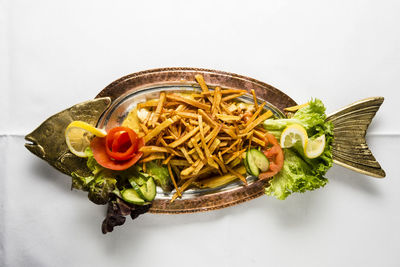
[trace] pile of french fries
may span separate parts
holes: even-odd
[[[140,162],[146,167],[146,162],[158,160],[167,167],[176,191],[171,201],[181,196],[182,192],[193,186],[201,188],[214,188],[239,178],[246,185],[246,171],[242,161],[244,152],[252,146],[266,146],[263,138],[265,131],[260,124],[273,115],[271,111],[264,112],[264,103],[259,106],[253,89],[254,104],[250,105],[241,102],[236,99],[248,92],[246,90],[230,89],[222,89],[216,86],[214,90],[209,90],[201,74],[194,77],[201,87],[202,92],[194,92],[187,94],[161,92],[158,99],[152,99],[138,105],[135,112],[141,113],[141,118],[138,122],[141,134],[144,138],[146,144],[140,149],[144,154]]]

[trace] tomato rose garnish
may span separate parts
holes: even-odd
[[[137,134],[132,129],[125,127],[115,127],[110,130],[105,138],[96,137],[92,140],[90,145],[95,159],[103,167],[114,170],[123,170],[129,168],[139,160],[143,153],[138,151],[144,144],[144,138],[138,138]]]

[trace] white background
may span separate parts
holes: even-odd
[[[323,1],[319,0],[287,1],[88,1],[0,0],[0,266],[299,266],[400,266],[400,173],[398,165],[400,145],[399,95],[400,53],[400,1]],[[190,215],[145,215],[134,221],[128,219],[125,225],[106,235],[101,234],[100,226],[105,214],[105,207],[90,203],[83,192],[70,191],[70,180],[27,151],[23,146],[23,137],[51,115],[77,103],[93,98],[102,88],[121,76],[146,69],[173,66],[185,66],[217,69],[253,77],[279,88],[301,104],[314,96],[322,99],[330,112],[362,98],[380,95],[386,99],[370,128],[367,137],[372,151],[387,173],[387,177],[381,180],[369,177],[335,166],[326,174],[331,181],[325,188],[304,194],[294,195],[282,202],[266,196],[240,205],[222,210]]]

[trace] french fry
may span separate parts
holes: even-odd
[[[166,120],[162,123],[152,130],[148,132],[144,138],[145,143],[149,142],[150,140],[156,136],[163,130],[172,124],[176,122],[176,121],[180,118],[176,116]]]
[[[207,143],[212,143],[213,141],[218,135],[221,129],[221,126],[217,126],[219,127],[214,128],[212,132],[205,137],[206,144]]]
[[[169,152],[166,148],[162,147],[154,146],[144,146],[140,148],[139,151],[146,153],[150,153],[165,152]]]
[[[185,182],[179,189],[179,190],[181,193],[185,191],[193,182],[197,177],[195,176]],[[175,201],[176,199],[176,198],[180,195],[176,192],[173,196],[171,200],[171,202]]]
[[[182,156],[181,154],[172,149],[168,147],[149,146],[148,146],[144,146],[140,148],[139,151],[141,151],[145,153],[168,153],[172,155],[181,156]]]
[[[139,123],[140,128],[141,127],[145,134],[147,134],[149,130],[148,129],[145,124]]]
[[[254,89],[251,89],[251,94],[252,92],[254,104],[256,109],[258,108],[258,103],[256,95]]]
[[[242,157],[246,150],[252,147],[265,147],[265,130],[259,125],[266,119],[273,115],[271,111],[264,112],[265,103],[258,105],[255,90],[250,90],[254,101],[254,107],[241,102],[236,99],[245,94],[247,90],[235,89],[222,89],[218,87],[210,90],[201,75],[196,75],[196,79],[202,90],[191,95],[166,92],[161,92],[159,99],[153,99],[139,104],[131,111],[133,117],[142,108],[137,124],[140,137],[144,138],[145,145],[139,149],[145,154],[139,162],[146,167],[145,163],[153,160],[157,160],[167,167],[170,176],[176,192],[173,196],[172,202],[193,184],[201,188],[214,188],[238,179],[246,184],[245,169],[242,164]],[[291,107],[289,111],[297,107]]]
[[[163,108],[163,106],[165,102],[166,96],[165,92],[161,92],[159,98],[158,104],[157,105],[156,110],[152,119],[152,123],[153,127],[158,120]]]
[[[228,142],[224,142],[226,141],[222,142],[221,142],[219,146],[222,147],[224,147],[228,145]]]
[[[228,167],[226,167],[229,172],[234,175],[238,178],[246,185],[247,185],[247,181],[245,177],[239,172],[227,166]]]
[[[227,94],[240,93],[244,93],[248,92],[246,90],[236,89],[222,89],[221,92],[221,94]],[[205,95],[210,95],[214,96],[215,95],[215,91],[206,91],[208,92],[203,92],[200,94]]]
[[[146,126],[148,121],[149,121],[152,114],[152,112],[147,112],[145,119],[143,121],[143,125],[145,125]]]
[[[204,155],[202,151],[195,140],[194,139],[193,137],[191,140],[191,141],[194,147],[194,148],[201,160],[204,160],[205,159]]]
[[[200,140],[200,132],[196,134],[193,138],[195,141],[195,142],[199,142]],[[210,129],[210,128],[207,124],[204,128],[203,126],[204,132],[204,134],[207,134]],[[193,146],[193,145],[191,140],[188,144],[189,148],[192,148]]]
[[[195,168],[192,174],[195,175],[199,173],[202,168],[203,168],[204,164],[202,161],[199,161],[199,163]]]
[[[241,119],[240,116],[229,115],[221,114],[216,114],[216,117],[221,120],[223,121],[230,122],[235,121],[239,121]]]
[[[229,151],[230,150],[236,145],[239,143],[239,139],[238,139],[227,148],[222,151],[221,154],[222,155]]]
[[[204,80],[204,77],[202,75],[199,74],[195,75],[195,77],[196,80],[199,84],[203,92],[209,92],[208,86],[207,85]],[[212,104],[213,100],[212,96],[207,96],[208,99]]]
[[[172,154],[168,156],[167,159],[166,159],[161,163],[164,165],[170,164],[169,163],[170,161],[173,156]]]
[[[260,128],[258,128],[254,130],[254,135],[258,137],[259,138],[263,139],[265,138],[265,134],[264,129]]]
[[[232,154],[232,155],[223,163],[228,164],[243,153],[246,149],[242,149],[244,150],[237,151]]]
[[[214,96],[213,103],[211,111],[212,116],[215,116],[218,110],[218,108],[220,104],[222,96],[220,87],[216,87]]]
[[[172,94],[168,94],[167,97],[167,99],[180,102],[191,105],[192,106],[202,109],[206,110],[210,110],[211,108],[211,106],[207,104],[204,104],[198,101],[196,101],[192,99],[187,98],[179,96],[179,95]]]
[[[187,118],[195,120],[197,120],[197,115],[196,113],[188,112],[187,112],[180,111],[176,112],[176,114],[183,118]]]
[[[242,160],[240,157],[241,156],[237,157],[231,162],[230,162],[228,166],[231,168],[233,168],[240,164]]]
[[[231,138],[235,139],[239,138],[238,137],[232,128],[222,127],[222,131],[223,131],[230,136],[231,136]]]
[[[152,161],[158,159],[163,159],[165,158],[164,154],[160,153],[154,153],[145,158],[139,161],[139,163],[143,163]]]
[[[178,187],[172,171],[170,163],[169,164],[168,162],[167,167],[171,180],[172,181],[175,188],[176,192],[180,198],[181,194],[181,193]]]
[[[187,162],[187,160],[181,160],[175,159],[171,159],[170,161],[171,165],[176,166],[190,166],[190,163]]]
[[[180,145],[185,142],[190,138],[196,134],[199,130],[200,128],[203,129],[202,126],[198,126],[192,130],[191,131],[170,144],[168,145],[173,148],[174,148]]]
[[[190,166],[186,168],[181,171],[180,175],[182,176],[186,176],[192,173],[195,169],[195,167],[191,166]]]
[[[190,156],[185,148],[186,147],[180,147],[180,149],[187,161],[191,164],[192,164],[194,163]]]
[[[273,115],[271,111],[269,110],[263,114],[252,122],[246,126],[246,128],[242,131],[244,132],[248,132],[254,128],[259,124],[269,118]]]
[[[205,152],[206,159],[209,165],[217,169],[219,168],[217,163],[212,159],[210,151],[207,145],[205,140],[203,127],[202,124],[202,116],[200,115],[199,114],[198,118],[200,130],[200,137],[202,146]]]
[[[253,136],[251,139],[251,141],[258,144],[262,147],[264,147],[266,145],[264,141],[261,140],[256,137]]]
[[[221,101],[220,104],[220,105],[225,112],[229,115],[232,115],[235,110],[233,111],[230,110],[229,107],[227,107],[225,103]]]
[[[214,161],[218,164],[221,169],[223,173],[227,173],[227,170],[225,165],[217,156],[213,155],[212,158],[213,156]]]
[[[231,100],[235,98],[237,98],[245,94],[245,92],[240,92],[242,93],[234,94],[230,95],[222,98],[223,101],[225,102],[229,100]]]
[[[207,123],[215,126],[219,125],[218,122],[215,121],[208,116],[204,110],[200,109],[198,110],[198,114],[200,114]]]
[[[309,105],[309,102],[303,104],[290,107],[284,108],[285,111],[294,112],[300,109]]]
[[[265,105],[267,103],[263,102],[256,111],[250,118],[246,123],[246,125],[247,125],[254,121],[260,113]]]
[[[171,108],[175,106],[179,106],[180,104],[180,102],[174,101],[168,101],[163,105],[166,107]]]
[[[236,174],[228,173],[222,176],[218,176],[206,179],[200,180],[200,181],[196,183],[199,188],[215,188],[229,183],[237,179],[238,178]],[[240,174],[242,175],[246,173],[245,167],[244,166],[240,166],[240,167],[234,169],[235,172]]]
[[[138,103],[137,107],[138,109],[150,107],[156,107],[158,104],[159,100],[157,99],[152,99],[142,103]]]
[[[221,143],[219,139],[216,138],[212,143],[209,148],[210,154],[212,155],[219,145]]]

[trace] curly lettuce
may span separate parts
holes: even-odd
[[[324,151],[320,156],[314,159],[310,159],[305,156],[300,144],[288,149],[284,149],[285,158],[283,167],[281,171],[270,180],[270,185],[264,189],[266,194],[283,200],[292,193],[310,191],[325,186],[328,181],[324,176],[329,168],[332,166],[332,155],[333,127],[332,123],[326,121],[325,107],[319,99],[315,99],[310,101],[308,106],[302,108],[297,111],[292,118],[286,119],[268,119],[263,124],[264,128],[279,138],[283,130],[288,126],[292,124],[300,124],[305,128],[310,139],[314,139],[324,134],[326,139],[326,143]]]
[[[110,198],[110,193],[116,189],[116,185],[117,181],[110,171],[104,168],[97,163],[93,156],[92,152],[89,147],[85,152],[88,155],[87,166],[92,173],[92,175],[85,177],[73,172],[72,174],[72,188],[80,190],[87,191],[89,200],[90,200],[96,204],[107,204]]]

